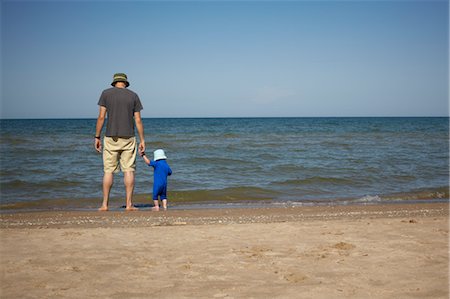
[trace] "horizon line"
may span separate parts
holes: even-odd
[[[190,116],[192,117],[186,116],[187,117],[179,116],[155,117],[142,117],[142,119],[265,119],[288,118],[449,118],[449,115],[445,115],[439,116],[440,115],[430,116],[421,116],[415,115],[417,116]],[[37,117],[27,118],[23,117],[13,118],[4,118],[0,117],[0,120],[82,120],[97,119],[97,117]]]

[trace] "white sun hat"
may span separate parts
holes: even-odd
[[[154,161],[160,160],[163,159],[167,159],[167,157],[165,155],[164,150],[160,149],[154,151]]]

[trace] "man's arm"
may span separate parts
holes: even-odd
[[[142,121],[140,112],[135,112],[134,115],[136,126],[139,136],[140,141],[139,146],[139,153],[145,152],[145,144],[144,133],[144,129]]]
[[[97,152],[101,153],[102,146],[101,143],[101,133],[104,123],[106,116],[106,107],[102,106],[100,106],[98,119],[97,120],[95,138],[96,136],[94,145]]]

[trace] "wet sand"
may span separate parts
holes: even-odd
[[[59,211],[0,214],[0,232],[1,298],[449,298],[449,249],[448,244],[449,212],[447,203],[428,204],[406,204],[240,209],[170,210],[166,212],[139,211],[133,212]]]

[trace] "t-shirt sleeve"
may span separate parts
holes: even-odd
[[[140,100],[138,95],[136,93],[135,97],[134,112],[140,112],[142,109],[143,111],[143,107]]]
[[[102,92],[102,93],[98,102],[98,105],[101,106],[107,107],[106,106],[106,99],[105,92]]]
[[[149,166],[155,167],[156,166],[156,162],[152,160],[151,159]]]

